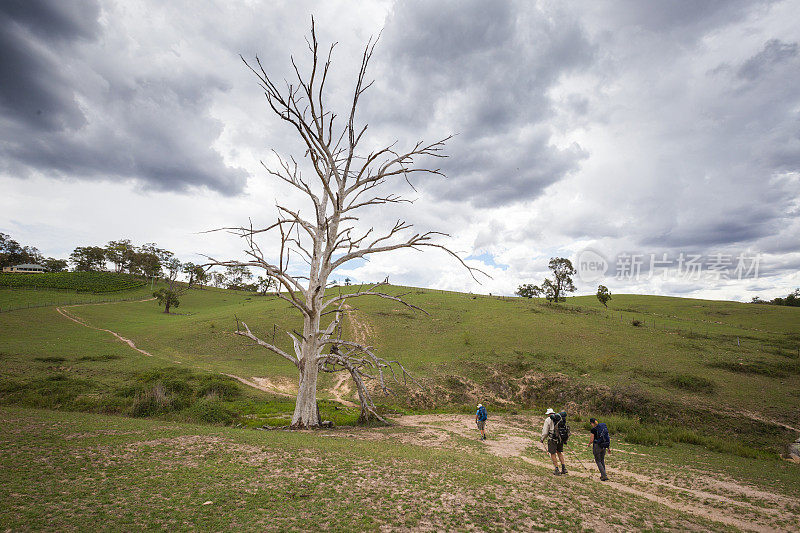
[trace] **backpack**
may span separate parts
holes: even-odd
[[[483,421],[487,420],[488,416],[485,407],[482,406],[478,411],[478,420]]]
[[[595,439],[599,447],[604,448],[610,448],[611,441],[609,432],[607,427],[603,422],[598,425],[599,430]]]
[[[550,416],[554,423],[554,430],[551,436],[552,439],[566,444],[571,434],[571,429],[567,422],[567,413],[563,411],[559,413],[555,413]]]

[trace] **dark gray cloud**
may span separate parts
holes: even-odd
[[[763,50],[744,62],[738,70],[737,75],[751,81],[756,79],[774,66],[794,58],[798,55],[798,43],[785,43],[777,39],[771,39],[765,43]]]
[[[243,189],[247,177],[242,170],[227,167],[212,145],[222,131],[222,124],[208,114],[214,92],[229,90],[222,78],[190,71],[177,60],[159,70],[124,50],[113,50],[119,54],[116,61],[109,61],[99,53],[108,44],[95,42],[103,38],[103,28],[99,21],[100,8],[95,1],[69,2],[19,1],[0,4],[0,127],[0,170],[22,178],[34,170],[45,174],[84,179],[112,179],[134,180],[146,188],[162,190],[185,190],[191,187],[206,187],[227,194],[235,194]]]
[[[607,13],[612,14],[617,24],[625,26],[636,26],[659,34],[670,33],[678,33],[685,37],[689,34],[699,37],[706,34],[711,30],[742,20],[756,7],[772,3],[776,0],[706,0],[702,1],[688,0],[679,0],[648,2],[641,2],[637,0],[620,0],[611,5],[604,3],[603,8]]]
[[[374,106],[370,110],[371,119],[387,127],[409,131],[423,131],[456,135],[446,146],[450,157],[440,164],[450,180],[430,180],[422,186],[437,197],[487,207],[534,199],[546,188],[577,168],[585,153],[578,145],[558,148],[552,141],[548,121],[553,115],[553,102],[549,92],[563,75],[590,63],[594,51],[578,22],[557,9],[543,11],[530,3],[500,2],[419,2],[403,1],[395,4],[384,29],[379,57],[379,95],[373,95]]]
[[[97,22],[99,8],[95,2],[75,2],[70,10],[65,3],[37,1],[9,1],[0,5],[0,107],[3,114],[37,131],[55,130],[80,127],[86,122],[69,87],[69,79],[64,76],[57,55],[42,53],[41,47],[60,48],[62,43],[80,39],[93,39],[99,29]]]

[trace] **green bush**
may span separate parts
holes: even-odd
[[[223,376],[211,375],[203,377],[200,381],[198,391],[199,396],[203,397],[214,396],[224,400],[232,400],[238,398],[241,393],[239,388],[233,379]]]
[[[669,440],[664,437],[663,432],[659,431],[655,428],[643,426],[638,426],[640,427],[633,428],[625,432],[625,441],[634,444],[647,445],[651,446],[668,444]]]
[[[709,379],[703,377],[687,374],[680,374],[672,376],[668,381],[668,384],[676,388],[693,392],[708,394],[715,394],[717,386],[715,382]]]
[[[219,400],[202,398],[181,413],[188,415],[190,419],[206,423],[219,424],[231,424],[236,418],[236,414],[231,408],[224,406]]]
[[[684,428],[677,428],[670,432],[670,437],[674,442],[705,446],[708,438],[700,436],[696,431]]]
[[[130,409],[130,415],[138,417],[145,417],[164,414],[173,409],[173,395],[168,392],[166,388],[161,382],[157,382],[156,384],[137,393]]]

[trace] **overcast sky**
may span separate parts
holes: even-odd
[[[421,229],[449,232],[443,242],[492,276],[477,285],[455,261],[436,251],[389,254],[335,273],[337,279],[376,280],[389,276],[392,283],[510,295],[521,282],[542,282],[549,257],[564,256],[583,266],[577,284],[580,294],[594,293],[599,282],[623,292],[747,300],[785,294],[800,284],[800,1],[539,2],[423,1],[342,2],[3,0],[0,13],[0,230],[50,256],[67,257],[73,248],[127,237],[136,243],[155,242],[186,260],[199,261],[201,253],[226,258],[241,257],[242,243],[230,235],[198,233],[219,226],[274,221],[276,201],[300,206],[302,201],[266,175],[258,160],[271,161],[270,150],[304,156],[290,128],[271,115],[253,76],[238,59],[260,57],[267,71],[278,79],[291,76],[290,53],[307,66],[305,42],[313,13],[322,45],[337,41],[327,102],[344,116],[363,47],[371,36],[381,35],[368,74],[377,81],[364,97],[358,120],[370,124],[371,143],[434,140],[453,134],[442,167],[447,176],[418,177],[414,190],[399,181],[395,190],[415,200],[414,204],[365,212],[362,223],[385,228],[401,216]],[[678,272],[688,259],[701,268]]]

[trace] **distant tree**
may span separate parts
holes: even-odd
[[[157,247],[156,243],[147,243],[142,246],[134,249],[130,256],[127,267],[129,272],[138,275],[153,278],[159,278],[163,276],[165,269],[169,270],[170,260],[175,256],[172,252]]]
[[[785,297],[783,305],[789,306],[800,307],[800,288],[796,289],[796,290]]]
[[[557,257],[551,258],[548,265],[554,276],[554,281],[550,282],[548,278],[545,281],[545,285],[549,284],[553,294],[553,301],[557,302],[565,300],[565,294],[569,292],[574,292],[576,289],[572,280],[572,276],[576,274],[576,270],[569,259]]]
[[[32,246],[23,246],[13,239],[8,234],[0,233],[0,268],[10,266],[27,263],[40,264],[45,260],[38,249]]]
[[[106,256],[104,248],[95,246],[86,246],[84,247],[76,247],[70,255],[70,261],[73,265],[73,271],[100,271],[105,269]]]
[[[157,299],[158,305],[164,307],[164,313],[168,314],[171,307],[177,307],[180,305],[179,294],[176,292],[167,288],[159,288],[157,291],[153,292],[153,296]]]
[[[278,286],[275,279],[268,275],[266,277],[258,276],[256,283],[255,282],[256,289],[261,295],[266,295],[274,285],[277,291]]]
[[[214,286],[218,288],[224,286],[226,281],[226,278],[224,274],[220,272],[215,272],[212,274],[212,278]]]
[[[553,273],[553,280],[546,277],[541,286],[530,284],[524,284],[519,286],[516,292],[517,295],[529,298],[543,296],[549,302],[559,302],[565,300],[565,293],[576,291],[572,278],[576,271],[569,259],[556,257],[558,258],[551,258],[548,265]]]
[[[519,286],[515,294],[521,297],[530,298],[539,297],[543,292],[541,288],[536,285],[530,284],[524,284]]]
[[[776,305],[783,306],[787,306],[800,307],[800,289],[799,287],[785,297],[777,297],[771,300],[762,300],[760,297],[756,296],[752,298],[751,303]]]
[[[162,274],[162,265],[158,256],[154,253],[145,251],[137,250],[132,256],[128,267],[130,273],[147,277],[160,277]]]
[[[344,281],[344,282],[346,286],[350,286],[351,284],[351,279],[348,277],[346,277]]]
[[[555,285],[549,278],[545,278],[542,284],[542,291],[543,295],[547,301],[551,303],[559,301],[559,297]]]
[[[157,301],[159,306],[164,306],[164,313],[169,313],[171,307],[178,307],[180,304],[180,297],[194,286],[196,282],[196,278],[190,277],[189,281],[185,283],[180,282],[178,279],[179,274],[184,271],[185,266],[177,259],[173,257],[168,260],[167,267],[167,286],[158,289],[153,294]]]
[[[46,259],[42,262],[42,266],[44,266],[48,272],[62,272],[68,270],[68,262],[63,259],[56,259],[51,257]]]
[[[122,240],[108,242],[105,248],[106,260],[113,264],[115,272],[123,272],[130,261],[132,255],[135,251],[135,247],[131,243],[130,239],[120,239]]]
[[[242,289],[244,284],[253,277],[251,272],[248,267],[241,265],[232,265],[226,267],[225,275],[227,288],[232,289]]]
[[[599,301],[607,308],[607,303],[612,297],[610,292],[608,288],[603,285],[599,285],[596,295]]]
[[[189,284],[195,284],[200,287],[209,280],[209,274],[203,266],[194,264],[191,261],[183,264],[183,272],[188,278]]]

